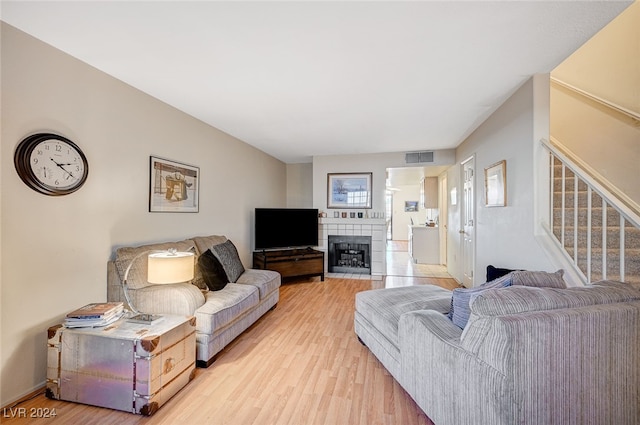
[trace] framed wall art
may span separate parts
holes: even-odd
[[[149,212],[193,212],[197,213],[199,210],[199,168],[194,166],[152,156],[150,158],[150,173]]]
[[[405,201],[405,205],[404,210],[406,212],[417,212],[419,209],[418,204],[420,203],[417,201]]]
[[[507,205],[506,172],[506,160],[503,160],[484,169],[485,177],[485,205],[488,207],[503,207]]]
[[[329,173],[327,176],[327,208],[356,208],[363,209],[372,208],[372,173]]]

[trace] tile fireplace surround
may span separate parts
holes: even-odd
[[[371,279],[382,278],[385,272],[385,243],[386,223],[385,219],[357,218],[333,218],[321,217],[319,220],[319,245],[317,249],[325,252],[325,271],[328,270],[328,235],[351,236],[371,236]]]

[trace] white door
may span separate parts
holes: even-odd
[[[449,197],[447,178],[446,173],[440,177],[439,200],[439,226],[440,248],[440,264],[447,265],[447,258],[448,216],[448,195]]]
[[[475,158],[472,157],[462,163],[463,197],[462,195],[461,215],[462,227],[460,231],[462,238],[462,254],[463,280],[462,284],[466,287],[472,287],[474,279],[475,248],[474,239],[475,212],[474,193],[475,171]]]

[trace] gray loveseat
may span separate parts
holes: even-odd
[[[228,283],[220,290],[209,290],[199,266],[199,258],[214,246],[228,245],[226,237],[221,236],[192,237],[182,241],[161,243],[132,247],[124,247],[117,249],[115,259],[108,262],[108,301],[121,301],[126,303],[121,284],[127,267],[136,256],[150,250],[163,250],[174,248],[178,251],[185,251],[195,248],[196,258],[195,278],[192,282],[167,285],[151,285],[146,280],[146,260],[142,257],[134,261],[128,276],[129,295],[136,308],[143,313],[193,315],[196,319],[196,344],[197,366],[208,367],[214,360],[214,356],[270,309],[274,308],[279,300],[279,291],[281,280],[279,273],[267,270],[248,269],[239,271],[239,276],[234,283]]]
[[[640,421],[640,289],[623,283],[605,281],[583,287],[560,288],[517,286],[480,291],[471,298],[469,320],[462,330],[447,315],[452,305],[452,292],[432,285],[371,290],[356,294],[355,331],[360,339],[437,425],[590,424],[637,425]]]

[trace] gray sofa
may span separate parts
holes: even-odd
[[[174,248],[178,251],[185,251],[195,248],[196,258],[195,276],[192,282],[167,285],[151,285],[146,280],[146,261],[141,258],[134,261],[128,275],[128,292],[132,302],[139,311],[146,313],[192,315],[196,317],[196,346],[197,366],[208,367],[214,360],[216,354],[268,311],[276,306],[279,300],[280,274],[274,271],[250,269],[243,270],[235,282],[226,284],[223,289],[213,291],[208,289],[197,262],[201,255],[213,247],[228,242],[225,236],[193,237],[182,241],[160,243],[131,247],[122,247],[117,249],[115,259],[108,262],[108,301],[121,301],[126,303],[121,283],[127,267],[136,256],[150,250],[163,250]]]
[[[429,285],[364,291],[356,295],[355,333],[433,421],[436,425],[597,424],[640,424],[640,289],[624,283],[604,281],[583,287],[569,288],[534,287],[518,285],[481,291],[471,297],[469,320],[462,330],[447,315],[452,305],[452,291]]]

